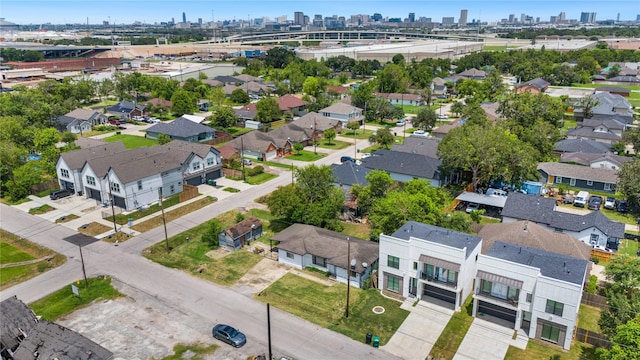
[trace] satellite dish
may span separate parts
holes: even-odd
[[[369,265],[365,262],[364,262],[360,265],[362,265],[362,267],[366,269],[368,266]]]
[[[354,259],[352,259],[350,263],[350,266],[353,268],[355,268],[356,264],[356,260]]]

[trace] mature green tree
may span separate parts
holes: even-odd
[[[358,200],[358,207],[361,212],[365,214],[369,214],[372,204],[374,200],[386,196],[387,192],[393,189],[396,183],[386,171],[380,170],[373,170],[366,175],[367,185],[354,184],[351,190],[352,195]]]
[[[405,93],[408,89],[407,84],[410,84],[410,80],[407,72],[404,66],[391,63],[391,64],[384,65],[386,66],[376,74],[376,80],[378,83],[378,90],[383,93]]]
[[[631,144],[635,150],[636,156],[640,156],[640,127],[629,127],[623,134],[622,138],[622,142],[625,144]]]
[[[618,76],[620,73],[621,69],[620,65],[616,64],[609,69],[607,76],[607,78],[612,78]]]
[[[388,128],[383,128],[378,130],[368,138],[371,143],[375,143],[384,147],[385,148],[389,149],[394,142],[394,136]]]
[[[219,107],[223,105],[225,98],[226,100],[226,95],[223,90],[222,87],[213,87],[209,92],[208,98],[210,99],[215,106]],[[233,96],[233,91],[232,94]],[[238,102],[241,103],[243,102]]]
[[[403,55],[401,54],[397,54],[392,57],[392,62],[397,65],[404,65],[405,63],[405,59]]]
[[[191,114],[197,111],[196,98],[192,93],[183,89],[176,90],[171,98],[172,105],[171,108],[172,113],[177,116],[181,116],[185,114]]]
[[[0,143],[0,193],[5,194],[13,179],[13,170],[18,168],[24,164],[28,153],[26,149],[18,146],[16,144],[9,141],[2,140]]]
[[[495,101],[503,95],[506,91],[506,87],[502,80],[501,73],[497,70],[492,70],[481,84],[482,94],[483,92],[482,100]]]
[[[304,149],[304,145],[302,144],[303,143],[297,142],[293,144],[293,150],[298,154]]]
[[[346,126],[348,128],[346,129],[352,130],[353,134],[355,135],[357,134],[357,130],[360,129],[360,122],[356,121],[351,121],[353,122],[348,122]]]
[[[596,98],[592,96],[585,96],[580,100],[576,103],[575,108],[577,109],[581,109],[582,111],[583,117],[587,119],[591,118],[593,115],[593,108],[599,104],[599,100]]]
[[[282,115],[278,104],[273,96],[260,99],[256,104],[257,112],[255,118],[264,123],[268,123],[280,119]]]
[[[640,157],[637,157],[633,160],[623,164],[618,174],[618,178],[617,191],[625,195],[630,203],[634,205],[636,209],[640,209]]]
[[[524,127],[532,128],[538,119],[551,124],[555,127],[559,127],[565,110],[565,106],[560,99],[553,98],[545,94],[532,94],[528,92],[513,94],[506,97],[499,102],[498,112],[505,118],[513,120],[518,124]]]
[[[295,53],[282,47],[274,47],[268,51],[265,57],[264,61],[266,65],[273,68],[282,69],[296,60]]]
[[[61,141],[67,144],[72,143],[76,140],[77,140],[77,136],[69,131],[65,131],[65,132],[61,134],[60,141]]]
[[[480,211],[474,211],[470,214],[458,211],[447,213],[440,219],[438,226],[461,232],[468,233],[472,233],[471,222],[479,223],[480,214],[484,212],[484,210]],[[474,216],[478,216],[477,222]]]
[[[236,126],[238,118],[234,110],[230,107],[226,106],[222,106],[214,110],[211,115],[207,118],[212,125],[216,127],[225,128]]]
[[[330,57],[325,61],[325,65],[335,72],[341,72],[352,71],[353,68],[356,62],[354,59],[347,57],[343,55],[340,55],[336,57]]]
[[[29,161],[13,170],[13,175],[8,187],[7,186],[7,191],[11,199],[15,201],[24,198],[30,194],[32,186],[43,182],[51,178],[48,171],[51,167],[51,165],[42,160],[36,160],[32,161]]]
[[[337,135],[334,129],[330,128],[331,129],[326,129],[323,133],[323,137],[327,140],[328,144],[332,144],[333,138],[334,140]]]
[[[624,324],[619,325],[616,329],[615,334],[611,339],[613,343],[610,349],[604,348],[598,348],[597,353],[600,360],[640,360],[640,313],[636,313],[635,317]]]
[[[605,276],[610,282],[604,293],[609,299],[607,308],[602,310],[599,322],[602,333],[611,338],[615,337],[616,331],[619,326],[625,324],[640,313],[640,257],[624,255],[618,255],[610,260],[608,265],[605,269]]]
[[[219,235],[223,228],[219,221],[215,219],[209,221],[206,231],[201,235],[201,241],[207,244],[211,248],[215,248],[219,247]]]
[[[309,95],[314,97],[317,96],[321,89],[319,80],[315,77],[307,77],[303,84],[303,92]]]
[[[60,140],[60,133],[56,129],[52,128],[44,128],[42,129],[37,129],[34,133],[34,145],[37,150],[41,151],[45,149],[50,147],[54,147]]]
[[[434,110],[429,107],[422,107],[417,113],[415,118],[413,120],[413,126],[422,129],[430,131],[436,124],[437,120],[437,116]]]
[[[461,101],[455,101],[451,106],[450,111],[455,114],[459,115],[462,114],[465,106]]]
[[[242,89],[240,88],[236,88],[238,89],[233,90],[230,96],[230,100],[234,102],[235,103],[241,104],[245,104],[249,103],[251,99],[249,95]]]
[[[172,141],[171,137],[169,135],[165,134],[159,134],[157,138],[159,144],[162,145],[166,144]]]

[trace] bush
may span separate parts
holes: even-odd
[[[237,213],[235,218],[235,222],[238,223],[244,220],[245,220],[245,218],[244,214],[239,212],[240,213]]]
[[[594,257],[591,258],[591,261],[595,264],[599,264],[599,260],[600,262],[599,258],[594,256]]]
[[[596,294],[597,292],[597,278],[595,275],[591,275],[589,279],[589,281],[585,289],[586,292],[592,294]]]
[[[247,174],[250,176],[255,176],[263,173],[264,171],[264,167],[259,165],[252,168],[248,169]]]

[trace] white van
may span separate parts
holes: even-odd
[[[585,191],[580,191],[576,196],[574,199],[573,205],[576,206],[581,207],[585,207],[588,201],[589,197],[589,193]]]

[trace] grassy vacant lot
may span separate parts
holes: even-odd
[[[640,246],[638,242],[633,240],[625,239],[623,239],[621,245],[620,245],[618,250],[618,254],[625,254],[631,256],[636,256],[637,252],[640,248]]]
[[[573,84],[573,87],[582,88],[597,88],[602,87],[607,85],[599,84]],[[634,85],[615,84],[617,85],[613,85],[613,86],[633,90],[640,90],[640,86]]]
[[[66,261],[65,257],[50,250],[28,241],[6,231],[0,229],[0,264],[6,264],[31,260],[50,256],[54,256],[49,260],[32,264],[0,268],[0,289],[4,289],[25,281],[62,264]]]
[[[270,212],[266,210],[258,209],[254,208],[249,210],[249,216],[254,216],[261,220],[263,224],[263,235],[257,240],[265,244],[269,244],[269,239],[273,236],[286,228],[291,225],[287,222],[281,219],[274,217]]]
[[[127,224],[128,218],[132,218],[133,221],[138,220],[144,217],[152,214],[161,211],[161,206],[157,203],[152,205],[145,209],[139,210],[132,213],[126,214],[116,214],[116,223],[120,225]],[[179,195],[175,195],[165,199],[163,202],[163,206],[165,209],[172,206],[177,205],[180,201]],[[113,222],[113,216],[112,216],[105,219],[105,220]]]
[[[595,349],[590,345],[578,342],[574,342],[570,350],[571,351],[566,351],[556,345],[555,345],[538,340],[530,339],[526,350],[524,350],[511,346],[509,347],[504,359],[507,360],[548,360],[557,355],[561,360],[598,360],[599,358],[595,353]]]
[[[247,183],[251,185],[258,185],[268,181],[278,176],[273,174],[272,174],[264,172],[263,173],[253,176],[247,176],[246,179]]]
[[[305,150],[301,150],[300,152],[292,154],[287,156],[286,159],[290,160],[305,161],[309,162],[318,160],[322,158],[327,156],[327,154],[325,153],[317,153],[317,154],[312,151]]]
[[[386,344],[408,315],[407,311],[400,308],[401,303],[384,297],[375,289],[363,290],[355,288],[350,289],[350,301],[349,318],[345,318],[346,294],[346,285],[338,284],[331,286],[326,286],[314,281],[291,274],[287,274],[264,290],[255,298],[258,300],[305,319],[318,325],[343,334],[357,341],[364,342],[367,332],[380,337],[382,345]],[[376,314],[371,310],[376,306],[381,306],[385,308],[384,314]]]
[[[194,344],[176,344],[173,348],[174,354],[164,357],[160,360],[179,360],[184,359],[199,360],[203,359],[201,355],[206,355],[214,353],[217,349],[219,345],[212,344],[208,344],[196,343]]]
[[[29,209],[29,214],[34,215],[43,214],[56,209],[46,204],[37,207]]]
[[[483,45],[483,51],[505,51],[507,48],[507,46],[489,46],[485,45],[484,47]]]
[[[322,148],[337,150],[343,149],[353,144],[346,142],[333,139],[330,144],[326,139],[321,139],[318,143],[317,147]]]
[[[453,359],[460,345],[473,321],[472,312],[472,296],[469,296],[464,305],[462,311],[454,313],[441,334],[434,344],[430,354],[434,359]]]
[[[360,223],[342,223],[343,228],[342,233],[362,239],[368,240],[370,237],[370,233],[371,229],[370,224]]]
[[[94,222],[90,223],[82,226],[77,229],[78,232],[91,236],[95,236],[101,234],[102,234],[112,229],[112,227],[109,227],[100,223]]]
[[[165,212],[165,219],[167,223],[181,217],[191,212],[198,210],[203,207],[212,203],[216,201],[212,197],[208,196],[206,197],[191,203],[185,205],[171,211]],[[144,232],[156,227],[162,225],[163,221],[162,217],[163,216],[159,215],[135,225],[131,227],[134,231]]]
[[[355,138],[359,140],[367,139],[372,135],[375,130],[368,130],[361,128],[357,130],[356,129],[356,133],[354,137],[354,133],[352,130],[343,130],[343,132],[341,135],[342,137],[351,138]]]
[[[158,145],[158,141],[154,139],[150,139],[140,136],[131,135],[123,134],[118,135],[113,135],[104,139],[105,141],[110,142],[114,142],[121,141],[127,149],[133,149],[145,146],[151,146]]]
[[[249,132],[253,131],[255,129],[247,128],[243,128],[231,127],[225,129],[226,132],[235,137],[242,135]]]
[[[593,332],[600,333],[600,328],[598,324],[598,321],[600,317],[600,309],[596,307],[580,304],[580,307],[578,321],[578,327],[586,329]]]
[[[80,308],[86,307],[96,300],[109,299],[114,299],[123,295],[111,286],[111,278],[108,277],[88,278],[88,288],[85,288],[85,281],[79,281],[74,284],[79,288],[80,297],[72,293],[72,290],[70,285],[63,288],[29,305],[34,312],[46,320],[53,321]]]
[[[624,223],[633,225],[637,225],[637,220],[636,215],[630,212],[628,213],[622,213],[618,212],[615,210],[611,210],[602,208],[601,211],[605,216],[614,221],[616,221]]]

